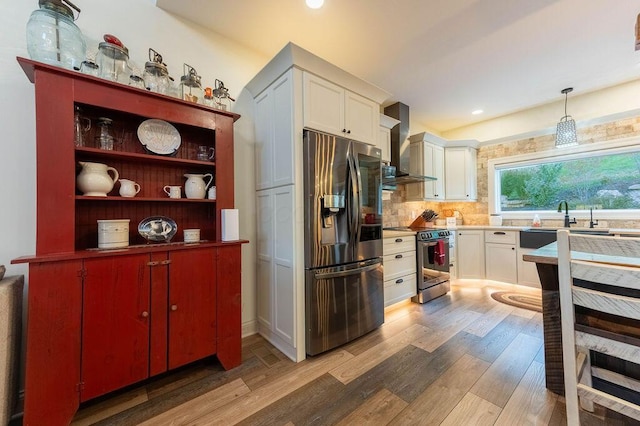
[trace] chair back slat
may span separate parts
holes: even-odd
[[[640,359],[640,347],[615,340],[610,339],[596,335],[579,331],[575,331],[575,344],[582,347],[588,348],[595,351],[629,361],[636,362]]]
[[[592,282],[611,285],[613,286],[640,290],[640,267],[634,267],[614,265],[576,260],[571,260],[571,273],[572,277]]]
[[[577,252],[583,252],[609,256],[614,256],[624,258],[636,259],[640,258],[640,239],[634,238],[606,236],[600,236],[576,234],[570,233],[570,242],[571,250]]]
[[[586,289],[573,286],[573,300],[574,304],[589,308],[595,310],[633,319],[640,320],[640,300],[630,297],[609,294],[594,290]]]

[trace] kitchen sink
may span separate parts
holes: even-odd
[[[557,229],[553,228],[529,228],[520,231],[520,248],[529,248],[536,249],[556,241],[557,239]],[[609,235],[608,230],[584,229],[573,229],[569,228],[570,233],[575,233],[595,235]],[[563,230],[568,228],[559,228]]]

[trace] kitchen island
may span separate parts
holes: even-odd
[[[563,361],[562,352],[561,320],[559,292],[557,243],[553,242],[538,249],[534,252],[523,256],[524,261],[535,262],[541,282],[542,292],[543,320],[545,364],[546,388],[560,395],[564,395]],[[594,312],[585,308],[576,309],[576,319],[578,323],[597,327],[612,332],[624,335],[633,340],[640,339],[640,321],[622,321],[621,318]],[[592,353],[592,364],[614,370],[624,371],[624,373],[633,377],[640,378],[640,369],[638,365],[619,360],[615,360],[605,355]],[[580,282],[586,287],[594,287],[593,283]],[[574,254],[574,258],[580,258],[580,254]],[[630,235],[632,233],[622,232],[620,234]],[[640,267],[640,258],[636,262]]]

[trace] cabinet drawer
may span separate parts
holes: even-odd
[[[410,235],[406,236],[403,236],[383,239],[383,254],[384,256],[393,254],[401,252],[411,251],[415,251],[416,247],[416,241],[414,235]]]
[[[416,295],[417,293],[416,274],[407,275],[391,280],[384,281],[384,302],[385,306],[407,299]]]
[[[391,280],[403,275],[412,274],[416,274],[416,255],[414,250],[409,252],[405,252],[383,256],[384,274],[384,280]]]
[[[512,244],[516,244],[516,231],[503,231],[497,230],[493,231],[485,230],[485,242],[490,243],[499,243]]]

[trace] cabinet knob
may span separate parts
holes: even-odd
[[[350,134],[352,132],[349,130],[347,130],[347,134]]]
[[[145,318],[149,317],[149,313],[147,311],[143,311],[141,314],[142,317]]]
[[[515,247],[510,248],[513,250],[515,250]]]
[[[173,304],[172,304],[170,309],[172,310],[170,311],[176,311],[178,309],[177,305]]]
[[[344,133],[346,133],[346,129],[343,128],[342,131]]]

